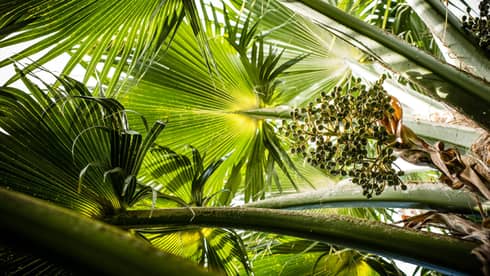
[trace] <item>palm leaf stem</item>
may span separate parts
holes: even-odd
[[[75,212],[59,207],[47,202],[19,193],[0,188],[0,202],[1,240],[26,242],[31,250],[37,249],[49,259],[64,260],[78,271],[83,271],[88,269],[96,274],[113,275],[209,275],[200,268],[188,261],[158,250],[127,232],[83,216]]]
[[[478,274],[480,266],[475,256],[471,256],[471,251],[479,244],[437,234],[417,231],[385,224],[379,222],[334,215],[330,215],[271,209],[230,207],[216,208],[192,208],[192,212],[185,208],[174,208],[153,210],[151,218],[148,211],[129,211],[107,219],[105,222],[125,228],[148,228],[169,225],[193,225],[234,228],[277,233],[330,243],[394,258],[439,270],[445,273],[450,273]]]
[[[468,149],[483,135],[485,134],[485,131],[481,129],[477,129],[470,127],[435,122],[419,119],[409,116],[403,118],[404,125],[408,127],[424,139],[435,140],[440,141]]]
[[[426,184],[413,184],[407,185],[406,191],[387,189],[380,195],[367,200],[362,194],[362,189],[356,185],[342,185],[330,187],[318,190],[281,196],[244,204],[242,207],[282,209],[297,209],[359,207],[404,208],[441,210],[445,211],[461,213],[478,213],[476,198],[469,193],[457,190],[453,190],[442,184],[428,183]]]
[[[445,21],[445,15],[446,11],[444,5],[439,1],[432,1],[408,0],[407,2],[427,26],[434,36],[438,38],[445,48],[448,53],[446,59],[448,63],[455,65],[470,73],[488,81],[490,74],[490,61],[482,50],[474,41],[469,41],[468,35],[463,32],[462,24],[448,11],[448,25]]]
[[[426,2],[431,5],[433,9],[438,12],[441,16],[446,17],[446,11],[447,13],[447,23],[453,26],[453,28],[457,30],[465,37],[473,43],[469,38],[467,33],[463,30],[461,22],[454,14],[447,10],[448,6],[447,8],[442,1],[438,0],[427,0]]]
[[[442,124],[419,119],[411,116],[406,116],[403,121],[404,125],[408,126],[420,136],[426,138],[446,142],[450,144],[466,148],[470,148],[475,141],[482,135],[484,134],[484,131],[468,127],[453,125]],[[291,119],[291,113],[294,109],[287,107],[278,107],[274,108],[263,108],[246,110],[237,112],[237,114],[245,115],[251,118],[262,120],[263,119],[279,120],[284,119],[286,120]]]
[[[490,85],[483,80],[475,77],[439,60],[427,53],[401,40],[394,36],[384,32],[378,28],[367,23],[321,0],[300,0],[294,3],[299,3],[306,6],[323,15],[375,41],[412,61],[418,65],[431,71],[440,77],[445,81],[466,90],[460,93],[459,97],[471,98],[471,102],[480,101],[490,103]],[[468,114],[483,127],[490,128],[490,119],[488,115],[490,111],[488,107],[478,111],[478,113],[466,106],[464,112]],[[459,107],[458,102],[450,102],[451,105]],[[298,6],[294,6],[286,5],[292,9],[299,8]]]
[[[239,111],[235,112],[238,114],[245,115],[252,118],[257,119],[291,119],[291,113],[292,109],[287,107],[283,108],[264,108],[254,109]]]

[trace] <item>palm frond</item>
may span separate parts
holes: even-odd
[[[281,77],[282,82],[278,84],[280,93],[275,94],[274,105],[289,105],[298,106],[303,104],[323,90],[329,90],[348,76],[349,70],[345,60],[356,60],[362,57],[362,52],[345,42],[308,21],[286,8],[280,3],[276,1],[249,2],[235,0],[236,5],[245,5],[251,14],[260,21],[256,31],[258,37],[268,43],[285,50],[282,55],[282,62],[302,56],[295,65],[287,69]]]
[[[163,1],[155,0],[142,2],[130,0],[118,1],[89,1],[82,3],[70,0],[62,2],[50,0],[34,1],[28,1],[8,0],[0,5],[0,47],[6,47],[26,42],[31,42],[29,46],[7,59],[0,61],[0,68],[32,56],[43,51],[47,51],[23,70],[27,72],[67,52],[71,56],[61,73],[68,74],[73,71],[76,65],[84,63],[86,68],[84,82],[88,81],[98,70],[97,76],[100,80],[107,81],[107,92],[113,94],[120,76],[132,72],[134,68],[142,71],[143,67],[136,68],[136,64],[142,65],[152,60],[161,48],[166,38],[171,37],[183,19],[185,10],[188,14],[192,9],[184,6],[182,1]],[[18,78],[14,77],[11,81]]]
[[[232,153],[228,153],[228,154],[210,164],[203,170],[203,159],[198,159],[194,161],[194,164],[196,173],[195,173],[192,185],[193,202],[198,206],[204,206],[212,199],[215,194],[221,192],[219,191],[214,194],[206,196],[204,194],[204,188],[210,177],[231,154]],[[197,152],[197,150],[193,150],[193,153]]]
[[[241,114],[247,110],[255,108],[264,101],[265,94],[258,87],[275,83],[280,73],[300,60],[295,58],[290,62],[279,63],[279,57],[268,51],[269,47],[259,43],[255,46],[256,54],[254,58],[255,66],[246,68],[253,63],[239,53],[228,41],[219,36],[209,41],[218,72],[217,78],[211,78],[206,63],[202,57],[198,44],[191,32],[190,26],[182,25],[167,52],[150,67],[137,86],[130,89],[121,100],[130,108],[150,119],[167,117],[169,124],[164,136],[157,142],[167,147],[181,148],[186,144],[191,144],[201,152],[205,152],[209,160],[215,160],[234,150],[234,154],[223,163],[238,164],[241,159],[248,159],[247,166],[259,166],[267,156],[277,162],[282,171],[291,170],[293,162],[287,161],[288,156],[270,129],[269,123]],[[264,192],[265,171],[258,169],[248,169],[249,175],[256,175],[253,181],[248,177],[250,185],[245,184],[246,189],[252,189],[254,185],[258,185],[259,189],[252,192],[260,197]],[[211,179],[214,184],[208,185],[206,194],[216,193],[221,189],[226,170],[218,169]],[[264,76],[259,80],[253,76],[261,71]],[[276,93],[278,89],[273,86],[266,93]],[[193,76],[187,75],[188,70],[193,70]],[[196,133],[194,126],[199,126],[200,132]],[[253,147],[261,147],[265,150],[253,150]],[[261,69],[256,67],[265,65],[269,67]],[[267,136],[262,133],[267,130]]]
[[[391,261],[369,254],[364,254],[354,250],[344,249],[324,243],[287,236],[254,232],[243,234],[244,239],[251,251],[252,259],[255,274],[262,275],[273,275],[277,274],[284,275],[394,275],[404,275]]]
[[[110,163],[110,146],[108,134],[101,128],[91,128],[95,126],[105,127],[107,123],[104,118],[106,114],[95,104],[87,101],[81,101],[74,98],[84,95],[85,91],[70,89],[66,91],[48,88],[48,94],[27,78],[23,76],[23,80],[31,89],[32,94],[13,88],[1,87],[1,103],[3,115],[0,119],[1,128],[6,132],[1,134],[1,146],[2,180],[1,185],[55,202],[69,208],[75,209],[88,215],[100,215],[113,212],[121,207],[111,185],[100,185],[104,171],[103,167],[107,167]],[[89,169],[85,169],[83,176],[83,182],[79,188],[79,175],[88,164],[95,164]],[[63,102],[64,92],[71,98]],[[73,149],[73,142],[79,137],[78,142]],[[66,77],[67,82],[75,82]],[[64,105],[59,104],[60,100]],[[79,136],[83,131],[84,135]]]
[[[145,229],[138,231],[156,247],[167,252],[187,258],[199,263],[211,271],[220,272],[224,272],[228,275],[236,275],[241,268],[248,276],[251,272],[251,269],[246,251],[240,236],[231,230],[222,228],[200,228],[192,227],[183,227],[156,229]]]
[[[204,158],[195,147],[189,146],[191,150],[192,160],[184,154],[179,154],[165,147],[158,145],[154,145],[152,149],[144,161],[142,169],[139,176],[146,185],[150,186],[154,189],[160,191],[156,197],[164,196],[168,198],[176,196],[180,201],[190,205],[205,206],[214,196],[214,194],[207,194],[204,189],[209,179],[220,166],[231,154],[230,153],[211,163],[204,169]],[[165,195],[164,192],[170,192],[172,195]]]
[[[65,207],[77,210],[89,216],[101,216],[111,214],[134,203],[151,191],[139,186],[136,178],[144,156],[165,125],[158,120],[144,136],[129,129],[124,108],[118,101],[110,98],[93,97],[82,84],[67,77],[60,77],[59,81],[63,84],[64,89],[47,86],[42,89],[21,73],[21,77],[30,91],[28,92],[8,87],[0,87],[0,104],[3,112],[0,118],[0,127],[5,131],[0,134],[2,152],[0,156],[2,176],[0,185],[38,197],[53,201]]]
[[[192,163],[186,155],[176,153],[176,152],[166,147],[155,145],[149,152],[144,160],[141,172],[139,176],[142,180],[142,182],[163,193],[168,193],[173,194],[182,199],[186,202],[190,202],[192,197],[190,188],[193,177],[193,170]]]
[[[390,32],[402,38],[412,45],[431,53],[433,55],[442,59],[441,53],[437,44],[430,32],[430,30],[421,19],[407,3],[399,2],[394,8],[394,13],[392,23],[390,27]]]
[[[323,252],[305,252],[294,254],[282,254],[270,255],[261,259],[254,261],[254,275],[348,275],[405,275],[391,263],[381,259],[372,259],[366,256],[361,255],[356,251],[348,250],[329,254],[329,251]]]

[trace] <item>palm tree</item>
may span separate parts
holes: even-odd
[[[403,274],[388,258],[401,259],[444,272],[488,273],[488,229],[484,225],[489,181],[488,166],[474,158],[460,158],[458,151],[428,144],[424,141],[444,141],[466,151],[479,133],[477,129],[413,121],[408,115],[417,113],[403,102],[408,98],[422,106],[440,111],[448,104],[485,131],[489,129],[488,53],[474,44],[475,34],[462,29],[460,21],[453,15],[465,1],[328,1],[304,0],[296,2],[256,1],[203,2],[181,1],[24,1],[10,0],[0,4],[0,47],[16,46],[28,41],[28,46],[0,62],[0,67],[15,66],[16,72],[0,89],[0,198],[0,215],[4,222],[0,253],[2,269],[19,273],[69,273],[80,268],[108,274],[133,273],[199,273],[212,272],[234,274]],[[383,121],[387,141],[369,136],[363,158],[370,161],[380,150],[387,155],[386,172],[392,172],[392,150],[396,150],[404,159],[436,167],[392,176],[397,182],[367,200],[360,185],[337,173],[296,154],[301,144],[299,136],[281,134],[279,129],[295,123],[307,123],[306,117],[297,117],[294,111],[318,106],[322,99],[338,107],[343,100],[367,94],[373,86],[387,99],[375,124],[364,126],[364,135],[372,135]],[[407,225],[419,227],[434,223],[449,230],[445,235],[391,226],[393,207],[437,210],[408,220]],[[63,70],[49,83],[37,75],[46,63],[65,54]],[[402,101],[405,115],[402,122],[395,100],[390,102],[386,92]],[[69,76],[78,65],[85,74],[79,81]],[[203,266],[205,270],[169,254],[179,255]],[[385,180],[369,176],[373,186]],[[24,89],[13,88],[17,80],[23,83]],[[346,129],[345,121],[337,122],[339,129]],[[338,143],[338,154],[348,151]],[[382,88],[377,81],[384,73]],[[473,236],[467,241],[458,235]],[[454,190],[463,186],[470,191]]]

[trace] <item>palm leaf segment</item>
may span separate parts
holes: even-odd
[[[136,177],[146,152],[163,129],[165,125],[158,120],[144,137],[140,134],[129,129],[123,106],[114,99],[93,97],[83,85],[67,77],[62,77],[58,79],[65,89],[55,89],[46,85],[46,92],[19,72],[30,94],[14,88],[0,87],[0,126],[3,131],[0,135],[0,152],[1,174],[0,185],[51,201],[68,208],[74,209],[88,216],[101,216],[108,215],[130,206],[143,197],[152,194],[149,187],[139,188]]]
[[[88,216],[107,216],[131,206],[154,193],[150,187],[140,185],[137,176],[147,152],[165,125],[158,120],[147,132],[145,136],[129,129],[125,108],[114,99],[93,97],[83,85],[67,77],[59,78],[65,89],[55,89],[47,85],[48,92],[44,91],[26,77],[21,78],[29,88],[30,94],[14,88],[4,87],[0,88],[0,104],[1,108],[0,125],[3,131],[0,135],[0,144],[1,180],[0,185],[38,197],[53,201],[62,206],[76,210]],[[240,262],[249,268],[244,247],[239,236],[229,229],[198,228],[186,232],[190,235],[198,234],[200,244],[199,250],[190,255],[200,254],[201,258],[199,262],[214,270],[235,271]],[[160,174],[168,177],[174,169],[185,173],[179,177],[190,180],[191,194],[181,202],[202,206],[206,204],[213,196],[206,197],[203,192],[204,184],[224,160],[226,156],[204,168],[203,163],[204,158],[193,148],[193,163],[186,157],[155,146],[145,165],[150,164],[150,169],[155,156],[170,155],[170,164],[157,160],[158,167],[152,169],[152,176],[157,178]],[[174,233],[169,237],[187,235],[173,231],[151,229],[140,233],[158,233],[158,237],[168,238],[166,234]],[[156,245],[161,245],[160,240],[150,235]],[[185,253],[190,251],[184,247]]]

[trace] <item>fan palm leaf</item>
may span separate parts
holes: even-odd
[[[237,5],[245,5],[254,18],[261,21],[257,28],[257,35],[265,41],[282,49],[286,49],[282,59],[287,60],[306,53],[308,55],[291,67],[281,76],[283,91],[275,97],[275,106],[282,105],[298,106],[303,105],[323,90],[329,90],[347,77],[350,71],[345,60],[359,60],[363,55],[362,51],[337,38],[331,33],[327,32],[309,21],[289,10],[277,1],[248,2],[242,1],[232,1]]]
[[[241,239],[234,231],[223,228],[201,228],[189,226],[191,227],[172,227],[161,229],[156,229],[140,230],[138,231],[156,247],[167,252],[193,260],[212,271],[220,272],[224,272],[228,275],[236,275],[242,269],[247,274],[251,274],[251,269],[245,248]]]
[[[71,55],[61,73],[68,74],[72,72],[77,65],[84,65],[85,69],[84,83],[94,76],[105,85],[106,93],[114,94],[119,77],[126,75],[131,72],[144,70],[144,65],[151,61],[161,49],[166,39],[171,38],[183,19],[185,14],[191,23],[195,34],[200,38],[203,31],[198,18],[196,4],[192,1],[165,1],[155,0],[142,2],[130,0],[118,1],[87,1],[83,3],[76,1],[66,1],[62,2],[50,0],[36,1],[24,1],[11,0],[3,1],[0,5],[0,47],[17,46],[24,42],[31,42],[25,48],[8,58],[0,61],[0,68],[42,52],[43,52],[35,61],[30,63],[24,70],[28,72],[49,61],[64,54]],[[10,81],[16,80],[19,76],[14,76]]]
[[[205,187],[211,177],[220,166],[231,154],[230,153],[204,167],[204,158],[195,147],[189,146],[192,156],[192,160],[184,154],[179,154],[169,148],[156,145],[155,144],[144,160],[142,168],[139,177],[143,182],[164,194],[179,198],[179,201],[191,206],[206,206],[213,197],[213,194],[206,194]]]
[[[260,260],[254,261],[255,275],[374,275],[405,275],[396,268],[393,264],[381,259],[372,259],[368,256],[363,255],[356,251],[348,250],[329,254],[318,252],[305,252],[275,255],[271,255]]]
[[[217,70],[216,77],[210,75],[197,41],[188,26],[182,25],[168,50],[157,59],[135,86],[128,86],[127,92],[120,98],[125,105],[151,119],[168,117],[169,125],[165,136],[161,137],[162,145],[172,148],[179,148],[186,144],[191,144],[214,160],[235,149],[233,155],[224,163],[236,165],[243,161],[245,196],[246,201],[262,198],[266,192],[271,191],[271,180],[275,179],[273,171],[278,170],[280,175],[284,175],[290,184],[275,182],[284,189],[299,189],[298,185],[293,172],[300,166],[289,159],[283,144],[276,138],[273,121],[254,117],[252,109],[304,103],[306,98],[325,88],[331,87],[348,74],[347,67],[342,60],[349,50],[342,55],[331,52],[317,36],[319,29],[311,24],[302,28],[293,18],[292,13],[283,7],[277,6],[279,12],[276,18],[290,20],[293,28],[286,27],[282,30],[267,30],[267,17],[250,12],[238,13],[231,11],[233,7],[225,6],[223,25],[215,23],[220,31],[210,38],[209,45]],[[297,39],[282,43],[277,37],[294,37],[293,33],[298,30],[310,42],[314,41],[319,46],[316,51],[310,44]],[[221,189],[220,183],[226,174],[226,169],[216,173],[217,184],[208,186],[214,193]],[[345,65],[335,69],[332,63],[321,64],[332,56]],[[318,67],[311,67],[311,62],[320,55],[323,61],[317,61]],[[201,133],[197,136],[193,129],[199,124]],[[306,94],[295,97],[300,90],[307,90]],[[298,53],[302,51],[312,52],[306,56]],[[341,47],[348,45],[340,41]],[[355,48],[347,47],[355,52]],[[231,187],[232,192],[237,188]]]
[[[0,246],[0,268],[2,272],[12,274],[44,273],[54,275],[73,275],[73,272],[66,268],[65,268],[58,263],[54,263],[50,260],[43,259],[37,256],[31,252],[20,252],[13,247],[2,244]]]
[[[344,249],[324,243],[296,238],[294,237],[260,233],[251,233],[246,237],[251,246],[253,256],[254,273],[260,275],[371,275],[404,275],[394,264],[373,255],[360,253],[359,251]]]
[[[108,138],[100,128],[94,128],[88,131],[73,150],[74,159],[72,153],[73,142],[80,133],[91,127],[105,124],[102,113],[92,111],[92,116],[78,116],[87,115],[87,111],[94,108],[92,104],[74,99],[70,100],[64,104],[56,103],[57,98],[51,98],[38,86],[23,77],[30,89],[32,96],[25,92],[14,88],[1,87],[1,104],[2,108],[1,127],[5,132],[1,134],[2,185],[49,200],[89,215],[100,215],[105,212],[111,212],[121,207],[115,195],[111,185],[97,185],[98,179],[104,173],[94,161],[104,164],[109,163],[110,150]],[[85,96],[85,91],[81,90],[67,89],[68,96]],[[55,97],[63,97],[63,91],[53,89],[48,92]],[[79,184],[79,175],[86,166],[82,185]]]
[[[174,40],[172,46],[163,57],[152,65],[136,87],[132,88],[122,100],[129,107],[144,115],[150,120],[157,118],[167,117],[169,122],[168,130],[159,142],[166,146],[173,148],[180,148],[186,144],[191,144],[201,151],[205,152],[210,159],[216,159],[236,149],[229,161],[247,153],[250,142],[255,135],[258,123],[253,120],[237,113],[237,111],[254,108],[257,100],[252,87],[252,82],[234,49],[223,39],[210,40],[210,44],[216,64],[221,77],[215,80],[209,76],[205,62],[201,57],[198,45],[188,28],[183,25]],[[210,184],[209,188],[215,192],[222,188],[217,183],[214,189]],[[197,137],[193,127],[198,125],[201,132]],[[192,76],[187,75],[188,69],[196,73]]]
[[[48,85],[43,90],[20,72],[22,78],[30,92],[8,87],[0,87],[0,104],[2,111],[0,118],[0,126],[4,131],[0,133],[1,145],[0,161],[2,165],[2,176],[0,185],[24,192],[34,196],[53,201],[65,207],[77,210],[89,216],[101,216],[112,214],[133,204],[152,189],[137,186],[137,175],[144,156],[165,125],[158,121],[148,130],[146,136],[130,130],[126,119],[124,107],[114,99],[93,97],[82,84],[67,77],[59,77],[59,82],[63,84],[64,88],[54,88]]]

